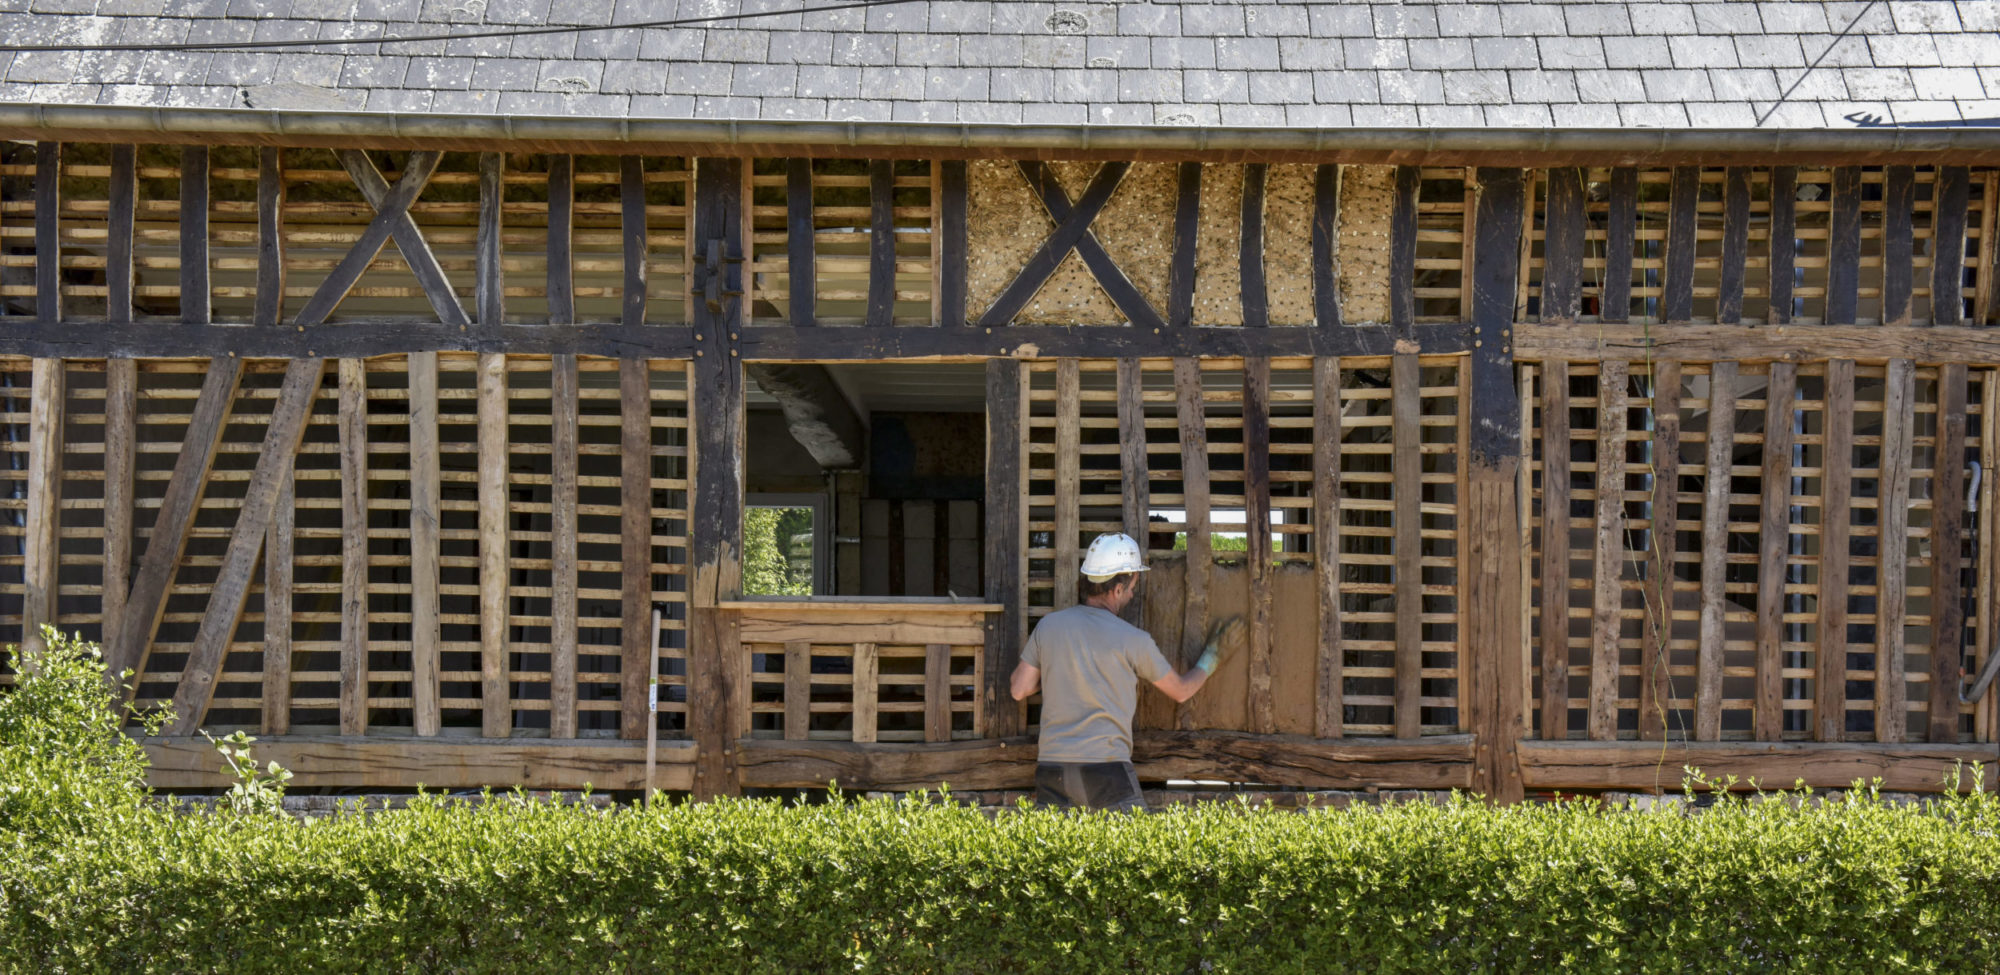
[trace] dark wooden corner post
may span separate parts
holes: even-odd
[[[742,159],[703,158],[696,161],[694,212],[690,246],[695,249],[692,314],[696,353],[692,365],[690,404],[694,465],[690,526],[691,624],[688,651],[688,731],[696,746],[694,796],[704,798],[739,794],[736,743],[745,729],[740,699],[743,663],[731,621],[717,604],[741,596],[742,376],[739,347],[742,315]]]
[[[1026,434],[1024,382],[1025,373],[1018,359],[998,358],[986,361],[987,441],[984,560],[985,599],[1004,608],[986,617],[983,670],[983,724],[986,738],[1002,738],[1024,733],[1024,710],[1010,696],[1010,678],[1026,634],[1023,601],[1025,569],[1025,511],[1021,481],[1022,445]]]
[[[1524,795],[1516,747],[1527,726],[1522,707],[1524,672],[1521,641],[1521,561],[1518,498],[1521,452],[1519,404],[1511,344],[1524,182],[1520,169],[1480,168],[1477,172],[1478,191],[1472,320],[1475,338],[1470,360],[1470,402],[1464,406],[1470,425],[1465,517],[1469,519],[1469,548],[1463,559],[1466,597],[1464,624],[1470,628],[1471,686],[1465,692],[1476,737],[1474,787],[1499,803],[1517,801]]]

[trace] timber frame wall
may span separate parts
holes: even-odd
[[[1469,787],[1506,800],[1537,789],[1674,787],[1682,764],[1769,781],[1935,788],[1952,761],[1994,759],[1999,695],[1961,705],[1957,692],[1996,646],[1996,215],[2000,170],[1920,158],[1725,167],[1381,166],[1182,160],[825,159],[80,144],[0,148],[0,402],[4,407],[0,638],[36,647],[41,623],[100,638],[143,702],[171,703],[178,718],[152,748],[158,785],[219,782],[196,728],[252,727],[302,784],[640,788],[649,667],[660,672],[660,787],[717,796],[755,787],[1010,788],[1031,782],[1033,712],[1008,700],[1005,681],[1032,620],[1076,599],[1070,566],[1092,533],[1119,527],[1147,539],[1155,582],[1132,616],[1185,662],[1212,617],[1245,613],[1249,648],[1189,705],[1144,701],[1136,751],[1143,775],[1321,787]],[[984,360],[988,445],[983,601],[744,601],[740,589],[744,361]],[[1209,527],[1240,512],[1254,558],[1209,549]],[[1148,518],[1164,507],[1185,519],[1186,550]]]

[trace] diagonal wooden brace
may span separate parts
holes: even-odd
[[[386,242],[393,238],[441,321],[449,325],[469,325],[469,319],[419,229],[409,215],[409,209],[437,169],[442,157],[440,151],[413,151],[397,183],[391,188],[371,159],[358,150],[342,150],[342,163],[377,214],[357,241],[311,297],[297,318],[297,325],[323,324],[353,287]]]
[[[1130,167],[1128,161],[1102,163],[1079,200],[1073,204],[1043,163],[1021,162],[1021,170],[1057,226],[978,323],[987,327],[1007,325],[1018,315],[1072,250],[1076,251],[1120,309],[1137,326],[1160,327],[1163,322],[1089,232],[1090,225],[1107,204]]]

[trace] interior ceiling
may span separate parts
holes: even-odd
[[[863,363],[824,363],[833,380],[863,417],[874,412],[983,412],[985,405],[985,375],[983,363]],[[751,409],[777,409],[777,402],[753,383],[746,383],[746,402]]]

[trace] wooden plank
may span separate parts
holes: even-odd
[[[693,304],[694,332],[711,336],[714,343],[698,353],[689,372],[689,416],[703,419],[690,430],[692,462],[688,556],[692,577],[689,585],[688,680],[687,727],[698,748],[693,792],[702,799],[739,793],[736,745],[748,719],[747,705],[738,705],[748,686],[743,671],[749,657],[742,650],[733,615],[714,608],[720,602],[739,597],[742,584],[743,374],[735,359],[743,309],[740,301],[726,300],[712,304],[700,300]],[[742,159],[704,157],[696,159],[692,239],[713,242],[725,256],[741,255]],[[720,292],[741,291],[742,264],[719,261],[719,275],[706,282]],[[832,332],[825,329],[805,329],[799,333]],[[906,330],[942,333],[938,328]]]
[[[1421,170],[1416,165],[1397,166],[1392,205],[1390,231],[1389,292],[1392,327],[1400,335],[1407,335],[1413,327],[1416,315],[1415,292],[1415,270],[1418,224],[1418,202],[1421,186]]]
[[[940,236],[935,273],[939,295],[939,324],[961,327],[969,323],[967,300],[968,177],[966,160],[941,160],[933,163],[939,174],[939,228]]]
[[[23,570],[22,648],[30,660],[47,649],[40,628],[58,626],[58,588],[60,553],[60,520],[63,470],[66,381],[64,361],[39,357],[31,363],[27,460],[26,506],[21,545]]]
[[[1747,265],[1751,198],[1750,171],[1748,167],[1734,166],[1725,169],[1723,212],[1724,220],[1718,289],[1717,323],[1738,324],[1742,321]]]
[[[1755,695],[1753,707],[1753,730],[1757,741],[1777,741],[1783,732],[1781,673],[1783,665],[1783,620],[1790,526],[1793,426],[1795,409],[1796,367],[1789,363],[1772,363],[1766,388],[1766,408],[1762,462],[1756,631]]]
[[[1174,328],[1185,328],[1193,325],[1193,309],[1197,270],[1202,163],[1189,161],[1179,163],[1174,229],[1174,240],[1171,258],[1167,323]]]
[[[629,326],[643,325],[646,319],[646,312],[649,251],[644,174],[644,157],[636,155],[620,155],[620,235],[623,258],[621,301],[621,322]],[[697,251],[707,246],[708,237],[691,233],[689,245]]]
[[[164,608],[166,592],[177,567],[244,368],[242,359],[226,358],[210,360],[178,454],[126,601],[125,615],[117,629],[119,642],[106,648],[107,672],[115,674],[127,669],[140,670]]]
[[[239,622],[280,489],[290,480],[293,462],[324,372],[324,359],[302,359],[291,362],[271,413],[255,470],[247,486],[223,560],[209,592],[209,599],[171,702],[174,716],[164,730],[167,735],[189,735],[203,723]]]
[[[1038,195],[1057,226],[1030,257],[1015,278],[1004,288],[991,307],[980,316],[979,324],[990,327],[1010,324],[1062,262],[1087,237],[1090,224],[1103,209],[1129,169],[1129,162],[1117,161],[1101,164],[1077,203],[1072,208],[1055,176],[1045,165],[1034,162],[1021,162],[1021,173]]]
[[[974,613],[940,617],[924,614],[911,618],[899,618],[895,610],[869,615],[812,616],[792,610],[778,613],[741,611],[730,613],[743,640],[752,643],[783,643],[802,638],[817,643],[850,643],[865,642],[895,645],[942,643],[953,645],[969,645],[979,642],[984,629],[984,614]]]
[[[1647,740],[1664,740],[1667,728],[1666,711],[1673,699],[1673,686],[1669,675],[1678,545],[1678,518],[1681,375],[1681,364],[1672,360],[1652,364],[1651,388],[1654,428],[1650,450],[1650,510],[1647,543],[1646,588],[1644,592],[1645,622],[1642,638],[1639,719],[1640,738]]]
[[[1695,739],[1713,742],[1720,739],[1725,638],[1727,547],[1736,411],[1737,363],[1725,360],[1710,366],[1710,386],[1705,453],[1701,575],[1701,610],[1696,672]]]
[[[300,736],[273,737],[256,743],[255,754],[260,761],[274,761],[295,772],[290,784],[299,788],[448,789],[513,788],[562,790],[607,789],[634,791],[643,787],[643,744],[606,739],[556,742],[518,739]],[[151,764],[147,783],[157,788],[228,788],[235,780],[222,772],[214,747],[201,738],[141,738]],[[660,743],[661,768],[654,784],[657,789],[686,790],[692,785],[693,743],[668,741]]]
[[[1340,453],[1342,422],[1340,397],[1341,363],[1337,357],[1319,357],[1314,362],[1312,513],[1315,587],[1318,598],[1318,640],[1316,660],[1315,736],[1330,740],[1344,735],[1344,687],[1341,610]]]
[[[1912,446],[1914,442],[1914,364],[1908,359],[1890,360],[1886,369],[1879,468],[1879,571],[1876,623],[1877,634],[1874,711],[1877,742],[1899,743],[1905,740],[1907,723],[1906,647],[1908,538]]]
[[[1984,327],[1888,329],[1873,325],[1849,326],[1796,326],[1745,328],[1732,326],[1690,326],[1668,330],[1648,329],[1643,326],[1605,326],[1584,330],[1525,325],[1515,328],[1516,349],[1522,356],[1571,358],[1576,360],[1674,358],[1684,361],[1704,361],[1726,358],[1743,363],[1778,361],[1804,363],[1839,357],[1877,364],[1902,357],[1924,362],[1956,361],[1971,365],[2000,364],[2000,334]]]
[[[1684,324],[1692,321],[1697,213],[1700,188],[1700,168],[1693,166],[1677,166],[1671,172],[1669,210],[1660,316],[1666,324]]]
[[[1057,362],[1055,391],[1056,405],[1054,434],[1053,583],[1054,608],[1061,609],[1075,605],[1078,598],[1079,537],[1080,393],[1080,374],[1078,360],[1062,359]]]
[[[787,203],[787,261],[786,270],[789,286],[789,318],[794,327],[811,327],[816,325],[817,280],[816,273],[812,159],[803,157],[787,159],[786,199]],[[873,297],[873,265],[871,248],[871,304]]]
[[[950,670],[951,660],[951,648],[948,644],[933,643],[926,645],[925,678],[925,742],[946,742],[952,739]]]
[[[479,214],[475,245],[475,295],[478,323],[486,331],[496,330],[505,321],[505,293],[503,251],[505,188],[505,158],[500,152],[483,152],[478,156]]]
[[[1242,406],[1245,511],[1249,592],[1247,652],[1249,731],[1265,735],[1277,731],[1277,719],[1273,711],[1272,618],[1272,594],[1271,571],[1272,554],[1270,444],[1270,384],[1269,361],[1265,359],[1246,360],[1243,367]]]
[[[893,324],[896,264],[896,240],[893,211],[894,161],[885,159],[869,160],[870,208],[868,295],[865,319],[869,326],[885,327]]]
[[[137,425],[137,364],[131,359],[113,359],[106,362],[104,481],[104,524],[102,622],[102,641],[107,648],[120,644],[117,629],[123,622],[132,576]]]
[[[1575,167],[1560,167],[1547,170],[1548,190],[1544,245],[1544,263],[1540,300],[1540,320],[1545,323],[1574,323],[1581,314],[1581,293],[1586,226],[1583,172]]]
[[[649,716],[645,708],[647,659],[654,643],[646,625],[652,597],[652,410],[650,368],[647,360],[623,359],[619,364],[620,418],[620,559],[622,627],[621,642],[621,735],[632,740],[643,736]]]
[[[1471,735],[1428,736],[1420,741],[1353,739],[1331,742],[1290,735],[1261,736],[1229,732],[1136,731],[1133,759],[1142,780],[1202,779],[1322,788],[1465,789],[1472,785],[1473,743]],[[1028,737],[938,743],[888,743],[743,741],[743,785],[758,788],[824,788],[831,780],[844,789],[934,789],[945,783],[955,792],[1031,787],[1038,745]]]
[[[179,290],[181,309],[180,320],[185,324],[205,325],[211,323],[210,258],[209,248],[210,182],[211,175],[209,149],[206,145],[187,145],[181,149],[180,206],[179,220],[180,240]]]
[[[476,408],[479,579],[478,583],[481,689],[481,726],[484,737],[505,738],[511,734],[513,716],[508,683],[510,618],[509,581],[509,485],[510,475],[506,357],[503,353],[481,353],[476,364]],[[635,611],[627,605],[625,614],[628,628]]]
[[[1024,711],[1009,695],[1009,681],[1025,637],[1025,559],[1022,553],[1027,541],[1023,500],[1025,422],[1025,372],[1019,359],[988,359],[985,365],[986,395],[986,426],[983,563],[984,599],[1005,608],[987,617],[984,629],[979,697],[983,707],[979,720],[984,735],[997,738],[1021,732]]]
[[[252,320],[257,325],[274,326],[282,323],[285,301],[286,272],[284,254],[283,213],[285,208],[286,190],[282,147],[264,146],[258,148],[257,221],[257,262]]]
[[[291,661],[293,642],[294,554],[296,481],[294,475],[283,478],[276,495],[264,542],[263,630],[264,642],[262,653],[263,673],[260,714],[260,733],[266,735],[289,734],[291,699]]]
[[[1568,736],[1569,720],[1568,698],[1569,622],[1571,435],[1569,413],[1569,374],[1567,361],[1556,359],[1543,362],[1543,475],[1542,604],[1540,638],[1542,667],[1541,738],[1560,741]]]
[[[1243,168],[1243,184],[1240,212],[1240,245],[1238,258],[1242,322],[1247,327],[1269,326],[1269,302],[1264,263],[1264,200],[1268,166],[1261,163],[1246,163]]]
[[[412,152],[394,188],[387,187],[379,171],[365,155],[350,150],[342,153],[343,164],[377,214],[307,301],[294,323],[307,326],[325,323],[393,235],[399,250],[414,272],[419,265],[425,268],[419,280],[440,322],[455,329],[469,323],[421,234],[409,218],[408,209],[437,170],[442,153],[426,150]]]
[[[1210,532],[1210,485],[1203,387],[1199,360],[1179,358],[1173,360],[1177,417],[1181,449],[1181,473],[1186,543],[1182,640],[1177,668],[1183,670],[1192,665],[1203,649],[1208,623],[1208,589],[1212,558]],[[1176,708],[1176,727],[1186,731],[1192,727],[1193,711],[1190,702],[1180,702]]]
[[[340,359],[337,366],[338,422],[341,480],[341,547],[339,720],[342,734],[363,735],[368,723],[369,662],[368,613],[369,576],[366,364],[359,359]],[[420,617],[413,611],[412,702],[413,725],[419,735],[436,735],[439,723],[437,693],[435,584],[437,575],[432,571],[428,642],[418,639]],[[412,399],[412,468],[414,473],[417,443],[414,395]],[[413,571],[413,608],[418,585]],[[413,496],[413,540],[417,504]],[[435,535],[435,506],[429,509]],[[413,566],[420,550],[413,544]],[[430,560],[434,566],[436,548],[432,546]]]
[[[811,643],[803,638],[785,642],[784,715],[783,733],[786,740],[795,741],[807,740],[810,726],[811,682]]]
[[[432,736],[439,731],[440,662],[441,648],[440,573],[442,483],[438,412],[438,362],[436,353],[412,353],[408,358],[411,503],[411,620],[413,718],[418,736]],[[347,518],[347,524],[361,525],[363,516]]]
[[[36,320],[44,324],[55,324],[64,318],[60,263],[61,241],[61,181],[63,144],[49,141],[36,142],[34,193],[35,296]]]
[[[1793,166],[1773,166],[1770,171],[1770,252],[1768,262],[1769,281],[1767,293],[1770,297],[1767,324],[1782,325],[1791,323],[1796,269],[1796,182],[1797,168]]]
[[[1629,320],[1633,252],[1636,230],[1637,186],[1637,170],[1631,167],[1619,167],[1611,170],[1609,189],[1605,253],[1606,264],[1600,300],[1600,319],[1607,323],[1623,323]]]
[[[1857,166],[1838,166],[1832,170],[1831,223],[1828,238],[1826,310],[1822,323],[1837,325],[1857,323],[1860,269],[1861,227],[1861,169]]]
[[[1420,711],[1422,656],[1421,482],[1419,365],[1415,355],[1395,355],[1391,365],[1393,514],[1395,642],[1394,713],[1395,737],[1406,739],[1421,735]]]
[[[105,252],[106,320],[112,323],[130,323],[133,319],[133,255],[137,190],[136,177],[136,146],[120,144],[110,147],[110,173],[107,189],[108,213]]]
[[[553,325],[567,325],[575,322],[573,238],[574,218],[574,156],[562,153],[548,155],[546,291],[549,323]]]
[[[1143,399],[1143,378],[1140,359],[1125,356],[1117,361],[1116,384],[1120,447],[1122,525],[1126,533],[1139,542],[1142,554],[1149,549],[1149,518],[1150,500],[1149,461]],[[1144,618],[1145,586],[1141,584],[1121,615],[1129,623],[1140,627]]]
[[[1595,493],[1591,654],[1587,732],[1592,740],[1615,740],[1618,729],[1618,683],[1621,641],[1624,550],[1624,492],[1628,430],[1628,365],[1622,362],[1608,361],[1600,365]]]
[[[557,354],[551,362],[551,610],[550,737],[555,738],[576,738],[578,691],[577,680],[579,611],[578,600],[578,527],[579,381],[576,357]]]
[[[1819,589],[1815,678],[1815,737],[1821,741],[1840,741],[1845,728],[1848,627],[1848,605],[1854,439],[1855,365],[1852,359],[1831,359],[1826,366],[1823,407],[1824,437],[1821,466],[1822,487],[1818,579]]]
[[[1932,637],[1927,740],[1936,743],[1957,742],[1960,724],[1958,698],[1962,683],[1964,615],[1962,575],[1963,560],[1963,524],[1965,509],[1965,455],[1967,396],[1967,369],[1962,363],[1947,363],[1938,367],[1937,444],[1933,466],[1931,543]]]
[[[1991,744],[1902,745],[1813,743],[1803,742],[1770,743],[1728,742],[1675,745],[1670,761],[1662,762],[1660,744],[1645,742],[1534,742],[1521,745],[1521,768],[1527,787],[1540,790],[1589,790],[1678,789],[1682,778],[1681,765],[1697,767],[1711,780],[1733,775],[1741,787],[1751,779],[1763,784],[1801,782],[1818,789],[1846,789],[1856,781],[1881,780],[1883,790],[1935,791],[1953,765],[1991,760]]]
[[[1931,288],[1932,324],[1943,326],[1966,325],[1964,310],[1964,266],[1970,177],[1965,166],[1942,166],[1937,169],[1932,232],[1933,251]],[[1992,232],[1988,230],[1988,246],[1992,246]]]
[[[875,742],[877,737],[879,679],[878,668],[878,648],[875,643],[863,642],[854,645],[852,666],[853,740],[857,742]]]
[[[1913,263],[1914,167],[1907,165],[1892,165],[1885,168],[1885,182],[1883,203],[1882,284],[1882,324],[1902,328],[1913,323]]]
[[[1340,168],[1336,163],[1322,163],[1315,167],[1314,195],[1312,215],[1312,264],[1311,275],[1316,324],[1321,327],[1339,327],[1342,323],[1341,301],[1338,284],[1339,262],[1338,248]]]

